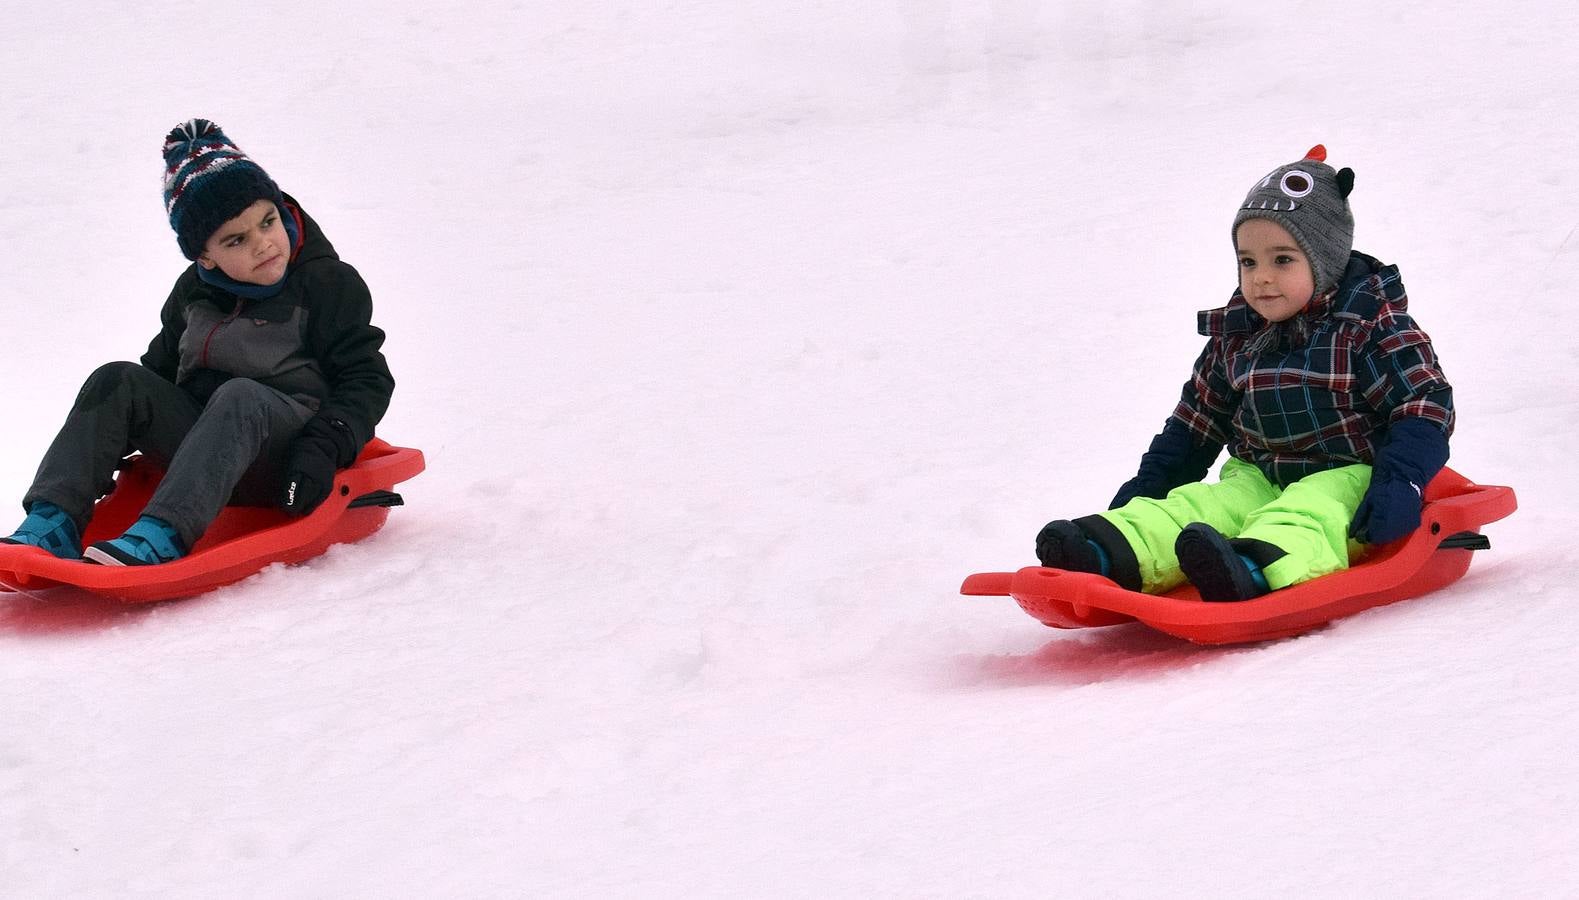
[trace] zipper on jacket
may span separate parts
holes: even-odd
[[[209,333],[205,338],[201,355],[201,368],[209,368],[209,349],[211,341],[219,329],[236,319],[239,315],[243,302],[241,298],[237,298],[235,309],[219,322],[212,326]]]

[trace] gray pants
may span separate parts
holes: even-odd
[[[24,508],[39,500],[50,501],[76,520],[80,532],[90,518],[95,501],[110,491],[119,460],[136,450],[167,472],[143,512],[173,525],[187,549],[192,547],[227,503],[274,506],[281,485],[289,445],[314,412],[299,401],[250,379],[233,378],[216,389],[206,405],[144,366],[125,361],[102,365],[85,382],[62,429],[49,448],[24,499]]]

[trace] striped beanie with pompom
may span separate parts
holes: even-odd
[[[167,134],[163,149],[165,168],[163,192],[167,214],[183,254],[194,261],[203,253],[206,242],[224,223],[237,216],[258,200],[270,200],[283,209],[283,199],[276,183],[229,139],[216,123],[195,117],[173,129]]]

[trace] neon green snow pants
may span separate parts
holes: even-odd
[[[1313,474],[1280,490],[1253,465],[1231,457],[1222,467],[1217,483],[1198,482],[1177,487],[1161,500],[1138,497],[1122,507],[1098,514],[1117,528],[1135,553],[1145,593],[1161,593],[1185,583],[1174,549],[1178,534],[1191,522],[1206,522],[1228,538],[1247,538],[1268,542],[1287,553],[1262,569],[1269,586],[1275,590],[1348,568],[1351,559],[1359,559],[1362,546],[1348,537],[1349,525],[1370,483],[1371,466],[1357,464]]]

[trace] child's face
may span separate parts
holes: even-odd
[[[205,268],[212,270],[217,266],[225,275],[238,282],[262,285],[276,284],[284,275],[290,259],[290,238],[280,219],[280,212],[272,201],[260,199],[234,218],[221,225],[208,240],[197,262]]]
[[[1269,219],[1253,218],[1241,223],[1236,234],[1241,290],[1252,309],[1270,322],[1281,322],[1299,313],[1310,301],[1314,292],[1313,270],[1304,253],[1286,229]]]

